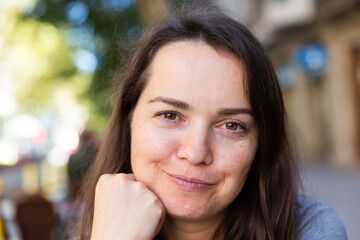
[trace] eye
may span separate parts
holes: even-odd
[[[163,119],[171,121],[175,121],[179,119],[180,118],[178,113],[171,111],[163,111],[158,113],[157,112],[156,117],[164,118]]]
[[[177,115],[173,113],[164,113],[162,114],[165,119],[174,120],[176,119]]]
[[[226,129],[234,131],[238,129],[240,126],[238,123],[230,122],[226,123],[225,122],[225,127]]]
[[[225,122],[220,125],[220,129],[222,129],[224,130],[226,134],[234,135],[235,136],[239,136],[244,134],[247,132],[247,128],[246,125],[240,122],[234,121],[227,121],[229,122]]]

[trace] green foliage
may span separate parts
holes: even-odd
[[[49,100],[52,94],[51,87],[61,82],[68,82],[69,87],[73,89],[79,101],[86,105],[89,110],[89,126],[92,130],[103,131],[106,125],[106,121],[111,107],[108,100],[111,94],[110,90],[112,75],[119,63],[118,58],[117,42],[121,39],[125,44],[135,40],[138,34],[142,29],[137,10],[132,1],[116,1],[115,7],[111,6],[112,0],[71,1],[67,0],[43,0],[36,3],[32,9],[23,15],[19,25],[28,24],[29,26],[25,29],[29,33],[20,33],[19,39],[24,39],[24,35],[29,36],[26,41],[33,42],[36,46],[33,50],[39,53],[44,51],[44,47],[52,41],[44,36],[49,34],[48,29],[41,34],[42,28],[47,27],[56,33],[57,44],[54,52],[48,52],[47,61],[41,66],[46,69],[46,73],[36,77],[29,88],[19,90],[21,99],[29,98],[30,93],[37,93],[34,97],[43,103]],[[79,50],[84,50],[95,55],[97,59],[97,65],[94,71],[85,72],[78,69],[72,62],[73,54]],[[69,14],[74,3],[85,9],[86,19],[76,19],[80,15],[84,12],[75,12],[75,22]],[[82,34],[82,37],[75,34]]]

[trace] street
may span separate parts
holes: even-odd
[[[360,169],[341,169],[322,164],[305,164],[301,169],[301,174],[306,195],[325,202],[333,208],[344,224],[349,240],[360,240]]]

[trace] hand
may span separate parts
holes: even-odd
[[[153,239],[160,230],[165,219],[165,210],[163,205],[156,195],[152,192],[141,182],[136,182],[135,178],[133,174],[106,174],[101,176],[97,184],[95,193],[94,216],[91,236],[91,240],[102,240],[129,239],[148,240]]]

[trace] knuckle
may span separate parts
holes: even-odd
[[[97,187],[98,185],[102,185],[104,184],[110,180],[111,176],[110,174],[104,174],[100,176],[97,183]]]
[[[161,207],[162,204],[158,198],[159,197],[156,197],[153,193],[149,192],[147,195],[149,200],[148,200],[150,207],[154,208],[155,209],[159,209],[157,208]]]
[[[154,210],[154,215],[159,219],[163,216],[164,212],[164,210],[159,200],[158,199],[155,203]]]
[[[121,182],[125,182],[126,179],[124,174],[120,173],[121,174],[117,174],[113,177],[115,177],[116,181]]]
[[[144,190],[144,185],[140,182],[131,182],[131,190],[133,190],[133,192],[137,193],[141,194],[139,193],[143,194]]]
[[[96,192],[98,192],[106,186],[106,182],[108,181],[108,176],[102,175],[101,175],[98,180],[96,184],[95,191]]]
[[[134,184],[139,190],[143,190],[145,187],[145,185],[141,182],[134,182]]]
[[[159,209],[161,213],[163,210],[163,205],[161,201],[157,198],[156,198],[154,202],[154,204],[157,208],[158,209]]]
[[[160,201],[156,198],[158,197],[156,197],[151,194],[151,196],[149,193],[151,200],[151,204],[155,206],[159,205],[158,204],[158,201]]]

